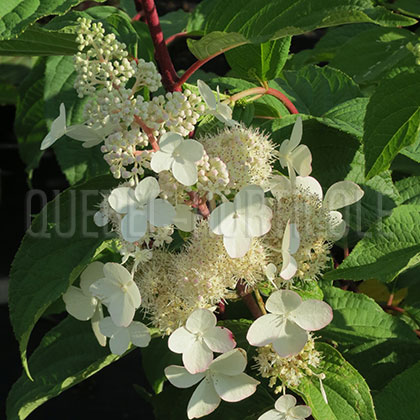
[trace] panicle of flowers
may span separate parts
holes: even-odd
[[[322,355],[315,347],[314,337],[311,334],[308,340],[301,352],[296,355],[286,357],[282,357],[269,345],[264,346],[257,349],[257,354],[254,358],[256,363],[255,367],[263,378],[269,378],[269,386],[273,388],[275,393],[280,393],[287,387],[296,388],[300,385],[301,379],[306,376],[318,375],[318,370],[322,359]]]

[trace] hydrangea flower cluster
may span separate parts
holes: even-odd
[[[228,302],[255,291],[260,299],[262,315],[251,324],[246,337],[250,345],[258,347],[256,359],[259,375],[270,378],[272,387],[279,381],[278,391],[297,386],[303,376],[322,375],[318,371],[323,356],[315,349],[311,332],[322,329],[332,321],[332,310],[324,301],[301,298],[299,286],[303,281],[315,280],[328,263],[328,251],[332,243],[343,235],[346,228],[339,209],[361,199],[363,192],[356,184],[346,181],[335,183],[324,195],[320,183],[310,176],[312,159],[310,150],[302,141],[303,126],[299,116],[289,137],[278,148],[266,134],[232,120],[232,109],[201,80],[198,84],[199,95],[188,90],[148,97],[160,87],[160,77],[153,64],[129,58],[124,46],[112,35],[106,35],[101,25],[82,19],[78,39],[80,52],[75,57],[77,76],[75,87],[81,97],[89,95],[84,124],[67,127],[64,104],[41,148],[48,147],[65,134],[89,147],[100,145],[114,177],[124,181],[105,195],[93,219],[99,228],[109,224],[114,232],[122,263],[94,261],[81,274],[80,286],[71,285],[63,297],[68,313],[80,320],[91,321],[93,330],[100,344],[105,345],[108,337],[111,352],[120,355],[132,346],[146,347],[151,338],[147,325],[155,327],[161,335],[169,335],[168,350],[182,355],[184,366],[169,366],[165,371],[168,380],[177,387],[186,388],[199,383],[188,404],[187,413],[189,418],[203,417],[216,409],[221,400],[229,402],[239,401],[253,394],[259,382],[244,372],[247,364],[246,352],[238,347],[231,330],[217,325],[217,315]],[[261,419],[304,419],[310,415],[310,408],[296,405],[293,395],[284,395],[276,402],[275,409],[261,415]],[[193,139],[196,125],[204,114],[210,114],[226,127],[215,134]],[[274,174],[273,169],[276,165],[287,170],[288,174]],[[260,289],[269,295],[265,303],[261,302]],[[145,324],[134,319],[142,316]]]

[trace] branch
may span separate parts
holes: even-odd
[[[146,134],[148,137],[149,142],[152,147],[154,151],[158,151],[159,147],[156,138],[154,137],[152,129],[148,127],[142,119],[136,115],[134,117],[135,122],[139,125]]]
[[[179,91],[182,89],[175,87],[179,79],[177,75],[164,40],[163,34],[155,5],[154,0],[138,0],[140,3],[144,12],[146,22],[148,26],[155,49],[155,57],[159,67],[162,77],[162,83],[167,91]]]
[[[188,32],[179,32],[181,33],[177,33],[169,37],[165,40],[165,42],[167,46],[171,43],[178,39],[183,38],[189,37],[188,36]]]
[[[239,280],[236,286],[236,290],[239,297],[241,297],[243,301],[250,311],[254,318],[255,319],[256,319],[263,315],[260,308],[254,298],[252,294],[252,293],[246,291],[246,284],[241,280]]]

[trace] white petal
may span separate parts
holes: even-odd
[[[104,317],[99,323],[99,327],[102,334],[107,337],[110,337],[116,333],[120,327],[117,327],[112,320],[111,317]]]
[[[286,314],[292,311],[297,308],[301,305],[302,301],[301,297],[295,292],[288,290],[280,290],[271,294],[266,303],[266,309],[270,312],[276,314]]]
[[[275,403],[275,409],[281,413],[282,413],[286,414],[290,409],[296,405],[297,401],[295,397],[291,395],[287,394],[286,395],[282,395],[280,398],[279,397]]]
[[[206,371],[213,359],[213,353],[203,341],[197,339],[188,347],[186,347],[182,355],[183,364],[188,371],[193,374]]]
[[[115,281],[122,285],[126,285],[126,284],[131,282],[132,280],[132,276],[128,270],[120,264],[116,263],[107,263],[103,266],[103,270],[106,277]]]
[[[289,252],[283,250],[282,255],[282,266],[281,268],[280,277],[284,279],[285,280],[289,280],[294,277],[297,271],[297,263],[295,259]]]
[[[353,182],[349,181],[341,181],[332,185],[328,190],[325,196],[324,203],[323,201],[324,206],[330,210],[336,210],[346,206],[348,206],[360,200],[363,196],[364,192],[358,185]]]
[[[129,337],[130,335],[130,340],[132,344],[138,347],[147,347],[151,340],[151,336],[148,328],[141,322],[133,321],[128,327]]]
[[[199,373],[194,375],[188,372],[184,367],[180,366],[171,365],[171,366],[166,367],[164,371],[167,378],[171,384],[179,388],[186,388],[190,387],[194,385],[204,378],[205,374],[203,373]]]
[[[126,289],[126,293],[127,293],[129,297],[130,303],[135,309],[139,308],[141,304],[141,297],[139,289],[135,282],[131,280],[130,282],[125,284]]]
[[[101,333],[99,325],[100,321],[102,321],[103,317],[103,313],[102,306],[103,305],[99,304],[94,314],[91,319],[91,326],[95,336],[98,342],[102,347],[106,346],[106,337],[105,335]]]
[[[271,343],[278,337],[283,333],[284,326],[284,322],[283,317],[279,316],[275,314],[267,314],[260,317],[256,320],[252,324],[249,329],[246,337],[249,343],[254,346],[264,346]]]
[[[97,304],[97,300],[91,296],[86,296],[80,289],[71,285],[63,296],[63,300],[64,300],[67,312],[78,320],[85,321],[89,320],[93,315],[96,309]]]
[[[150,201],[155,199],[159,195],[160,191],[160,187],[158,181],[153,177],[150,176],[143,179],[136,187],[134,192],[137,200],[141,205],[144,205]]]
[[[270,280],[273,280],[277,272],[277,268],[273,263],[269,263],[266,267],[265,269],[265,273],[266,277]]]
[[[147,214],[146,210],[132,210],[124,216],[121,222],[121,233],[124,239],[129,242],[135,242],[142,238],[145,234],[147,230]]]
[[[290,142],[288,146],[288,147],[290,151],[294,149],[299,145],[302,138],[303,129],[302,118],[298,116],[294,125],[292,131],[290,138]]]
[[[180,145],[183,140],[183,137],[179,134],[171,132],[168,132],[163,134],[160,138],[159,143],[159,147],[161,151],[170,155],[172,155],[172,154],[176,148]]]
[[[315,178],[308,176],[300,176],[296,177],[296,186],[301,189],[309,192],[309,193],[317,195],[319,198],[321,202],[323,198],[323,193],[322,188],[320,184]]]
[[[290,140],[286,139],[281,144],[279,150],[279,160],[282,167],[283,169],[287,164],[287,162],[288,156],[293,149],[290,146]]]
[[[148,219],[150,223],[154,226],[159,227],[171,225],[176,215],[176,212],[173,206],[166,200],[161,199],[157,199],[150,202],[147,207]]]
[[[126,327],[132,322],[135,313],[135,309],[132,305],[130,301],[128,293],[121,292],[121,293],[115,295],[108,306],[108,310],[113,322],[118,326],[122,327]]]
[[[151,168],[154,172],[158,173],[165,170],[169,170],[173,161],[173,157],[169,154],[161,151],[157,151],[152,154],[152,158],[150,163],[151,167]]]
[[[311,408],[305,405],[301,405],[299,406],[294,407],[290,410],[289,415],[290,415],[297,419],[304,419],[308,417],[312,414]]]
[[[332,321],[333,315],[332,309],[326,302],[318,300],[313,299],[309,299],[302,302],[302,304],[297,308],[290,313],[289,318],[302,328],[307,331],[315,331],[323,328],[327,325]]]
[[[275,340],[274,340],[272,344],[275,351],[282,357],[286,357],[298,354],[302,350],[306,343],[308,337],[308,333],[292,321],[286,320],[285,326],[283,334]]]
[[[338,211],[330,211],[329,214],[330,221],[328,229],[328,238],[332,241],[337,241],[343,237],[345,233],[346,229],[346,223],[342,218],[342,214]]]
[[[186,186],[190,186],[195,184],[198,179],[197,169],[196,164],[189,161],[183,161],[182,163],[175,160],[172,165],[172,173],[175,179],[182,184]]]
[[[196,215],[192,211],[190,207],[184,204],[178,204],[175,208],[176,213],[174,219],[173,217],[173,222],[177,228],[185,232],[190,232],[194,230],[196,219]]]
[[[232,120],[232,110],[227,104],[219,103],[217,106],[215,116],[222,122],[229,126],[234,126],[236,122],[236,121]]]
[[[214,327],[207,330],[204,335],[203,338],[208,347],[214,352],[221,353],[227,352],[231,350],[236,346],[236,342],[233,338],[233,334],[229,329],[222,327]]]
[[[216,109],[217,102],[214,94],[210,88],[206,83],[201,80],[197,80],[197,85],[199,92],[202,97],[204,101],[210,109]]]
[[[100,211],[97,211],[94,215],[93,219],[96,226],[101,227],[105,226],[108,224],[109,220],[108,216],[104,214]]]
[[[168,346],[171,351],[178,354],[182,354],[186,349],[192,345],[195,340],[195,336],[188,331],[185,327],[180,327],[173,332],[169,337],[168,342]]]
[[[80,141],[89,142],[94,142],[99,140],[99,142],[103,140],[103,138],[99,136],[97,131],[91,127],[83,124],[77,124],[67,128],[66,135],[73,139]]]
[[[186,329],[192,333],[202,333],[211,328],[216,327],[217,319],[213,312],[207,309],[201,308],[194,311],[188,318],[186,322]]]
[[[311,162],[312,164],[312,157],[311,153],[309,149],[306,145],[300,145],[290,154],[290,159],[294,168],[298,174],[304,177],[309,175],[312,171]]]
[[[210,215],[209,220],[209,226],[213,233],[220,235],[224,234],[226,231],[226,234],[231,234],[230,225],[232,222],[232,218],[235,211],[235,207],[233,203],[229,202],[225,202],[220,205],[214,209]]]
[[[81,273],[80,278],[80,287],[85,295],[89,296],[91,293],[89,289],[92,284],[96,281],[100,279],[105,277],[104,270],[104,263],[99,261],[95,261],[87,266],[85,270]]]
[[[42,142],[41,143],[40,150],[44,150],[48,148],[52,145],[57,141],[57,138],[54,137],[50,131],[44,138]]]
[[[108,198],[108,202],[112,208],[118,213],[123,214],[127,213],[131,209],[137,207],[137,202],[135,198],[134,191],[131,187],[120,187],[113,190]]]
[[[264,204],[264,192],[262,188],[256,185],[247,185],[240,190],[236,195],[234,200],[235,210],[239,212],[243,212],[246,214],[254,214],[258,212]]]
[[[106,305],[108,305],[115,295],[119,294],[121,291],[121,286],[114,281],[107,278],[104,278],[97,281],[90,286],[89,290],[92,295],[97,297]]]
[[[262,205],[258,212],[258,213],[251,216],[246,217],[246,236],[253,237],[258,237],[263,235],[267,233],[271,228],[272,210],[268,206]]]
[[[121,355],[128,349],[130,342],[130,338],[129,333],[127,328],[120,327],[117,330],[111,337],[109,341],[109,343],[110,349],[112,353],[117,355]]]
[[[284,420],[284,416],[280,414],[277,410],[272,409],[263,414],[257,419],[259,420]]]
[[[270,182],[270,189],[274,197],[278,200],[279,200],[283,197],[290,194],[291,192],[291,184],[289,179],[282,175],[276,175],[271,178]]]
[[[217,357],[211,364],[209,369],[214,372],[222,373],[226,375],[233,376],[237,375],[241,373],[245,370],[247,362],[246,352],[242,349],[236,348]]]
[[[47,135],[43,140],[40,147],[41,150],[44,150],[49,147],[65,134],[66,130],[66,121],[65,108],[63,103],[61,103],[60,108],[60,113],[58,117],[52,122],[50,131]]]
[[[248,397],[254,393],[259,382],[251,377],[244,373],[235,376],[231,376],[225,375],[221,373],[218,373],[213,376],[213,383],[216,391],[222,400],[229,402],[237,402],[242,400]]]
[[[249,251],[252,242],[252,238],[240,237],[230,237],[224,236],[223,240],[224,246],[228,254],[232,258],[241,258]]]
[[[188,404],[187,410],[187,414],[189,419],[204,417],[214,411],[219,405],[221,401],[214,388],[213,383],[207,376],[197,387],[192,395]]]
[[[300,243],[300,237],[296,224],[292,223],[290,223],[290,219],[286,226],[283,237],[282,244],[282,250],[288,252],[292,254],[296,253],[299,247]]]
[[[177,147],[176,152],[179,153],[182,158],[188,161],[192,162],[196,162],[202,159],[204,151],[203,145],[195,140],[185,140]]]

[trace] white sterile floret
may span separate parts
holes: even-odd
[[[98,261],[96,261],[88,265],[85,270],[81,273],[80,280],[80,288],[74,286],[70,286],[67,291],[63,294],[63,298],[67,312],[78,320],[84,321],[91,320],[92,329],[100,345],[105,347],[106,343],[106,339],[99,329],[99,322],[103,317],[102,304],[91,292],[89,288],[96,281],[104,276],[104,264]]]
[[[290,280],[295,274],[297,270],[297,263],[295,259],[292,255],[296,253],[299,247],[300,243],[300,238],[299,233],[297,230],[296,224],[290,223],[290,219],[286,226],[282,242],[282,266],[281,270],[280,275],[284,280]]]
[[[234,349],[217,357],[210,365],[207,371],[194,374],[189,373],[184,367],[171,365],[165,369],[165,374],[171,384],[179,388],[188,388],[202,381],[197,387],[191,397],[188,404],[187,413],[189,419],[204,417],[214,411],[219,405],[222,400],[229,402],[235,402],[240,401],[248,397],[254,393],[259,382],[243,372],[244,372],[247,362],[246,353],[243,349]]]
[[[165,170],[170,170],[177,181],[186,186],[190,186],[196,183],[198,179],[196,163],[202,158],[204,150],[202,145],[198,142],[194,140],[184,140],[182,136],[176,133],[164,133],[161,138],[159,144],[160,149],[153,154],[151,161],[151,169],[158,173]]]
[[[147,177],[138,184],[135,189],[128,187],[120,187],[113,190],[108,198],[109,205],[118,213],[125,214],[121,221],[121,232],[122,236],[126,241],[131,242],[137,241],[145,235],[148,227],[147,222],[156,227],[163,227],[171,224],[176,214],[175,210],[171,204],[166,200],[157,198],[160,192],[160,188],[156,179],[152,177]]]
[[[311,164],[312,160],[312,156],[309,148],[305,145],[300,145],[303,130],[301,117],[299,116],[296,121],[292,130],[290,139],[284,140],[281,145],[279,151],[279,160],[282,168],[286,167],[288,168],[289,176],[293,183],[295,176],[295,172],[302,176],[308,176],[312,170]]]
[[[249,185],[242,188],[235,197],[234,202],[226,202],[217,207],[211,214],[209,220],[209,227],[216,235],[223,235],[224,245],[230,257],[235,258],[240,258],[244,256],[250,248],[253,237],[258,237],[267,233],[271,227],[272,210],[264,204],[264,192],[261,187],[254,185]]]
[[[209,366],[213,359],[213,352],[224,353],[231,350],[235,347],[236,343],[232,335],[231,331],[223,327],[217,327],[217,318],[209,309],[197,309],[188,318],[184,326],[177,329],[170,335],[168,342],[169,349],[175,353],[182,354],[182,359],[185,367],[189,372],[193,374],[205,371]]]
[[[297,177],[296,182],[296,186],[313,194],[317,195],[322,203],[323,207],[329,210],[330,219],[329,238],[334,241],[338,240],[345,234],[346,224],[342,218],[342,214],[337,210],[346,206],[352,205],[361,199],[365,192],[355,183],[351,181],[340,181],[332,185],[327,191],[324,200],[322,188],[318,181],[312,177]]]
[[[311,299],[303,301],[301,297],[295,292],[287,290],[280,290],[275,292],[268,298],[265,306],[269,313],[258,318],[250,327],[247,334],[247,339],[250,344],[259,347],[271,344],[276,352],[283,357],[287,357],[299,353],[305,345],[308,339],[308,331],[315,331],[323,328],[331,322],[333,316],[331,307],[323,301]]]
[[[129,348],[130,343],[138,347],[147,347],[150,342],[151,338],[149,330],[143,323],[135,321],[131,322],[127,327],[115,325],[111,317],[105,317],[99,324],[100,330],[105,336],[110,338],[109,344],[112,354],[121,355]]]
[[[175,208],[176,214],[173,220],[173,224],[179,229],[185,232],[192,232],[194,229],[196,223],[197,217],[192,211],[191,207],[185,204],[178,204]]]
[[[100,210],[96,212],[95,213],[93,217],[95,225],[99,227],[103,227],[107,225],[109,221],[109,217],[104,213]]]
[[[219,121],[229,126],[233,126],[239,124],[234,120],[232,120],[232,109],[226,104],[220,103],[220,98],[219,87],[217,87],[217,99],[213,92],[207,84],[201,80],[197,80],[197,85],[201,96],[209,109],[205,113],[215,116]]]
[[[116,129],[115,125],[108,122],[106,125],[92,126],[81,124],[71,126],[66,130],[66,135],[75,140],[81,141],[84,143],[81,145],[85,148],[90,148],[95,146],[103,142],[105,138],[110,134]]]
[[[106,263],[103,268],[104,277],[93,283],[90,287],[90,291],[93,295],[98,297],[107,308],[114,323],[118,326],[122,326],[127,327],[133,319],[135,310],[140,307],[141,301],[140,292],[131,275],[126,268],[119,264],[115,263]]]
[[[304,420],[312,414],[310,407],[304,405],[300,405],[296,406],[297,401],[295,397],[289,394],[285,394],[280,397],[275,403],[275,409],[270,410],[259,417],[258,420]]]
[[[40,149],[44,150],[51,146],[66,133],[67,128],[66,127],[66,114],[65,107],[63,103],[61,103],[59,116],[52,122],[50,132],[46,135],[41,144]]]

